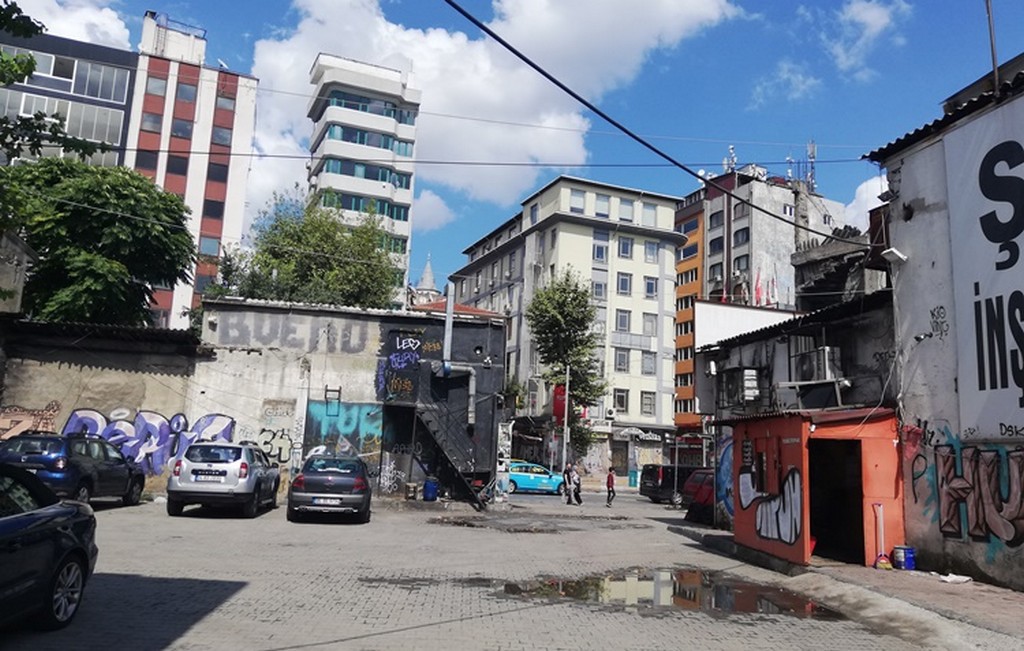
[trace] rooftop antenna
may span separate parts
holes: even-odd
[[[723,168],[725,173],[729,173],[735,171],[736,167],[737,159],[734,146],[729,144],[728,151],[728,156],[723,159]]]
[[[792,167],[794,160],[791,155],[787,155],[785,159],[787,164],[786,174],[787,180],[792,181],[793,179],[793,171]]]
[[[809,166],[806,178],[809,191],[814,192],[816,189],[815,168],[816,150],[816,143],[812,138],[807,145],[807,154]]]
[[[999,78],[998,65],[994,27],[994,22],[991,4],[991,0],[986,0],[986,9],[988,20],[989,34],[993,73],[993,94],[998,96],[1000,82]]]

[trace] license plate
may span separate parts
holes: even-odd
[[[341,501],[340,498],[313,498],[313,505],[340,505]]]
[[[219,482],[223,480],[220,476],[210,475],[197,475],[194,479],[198,482]]]

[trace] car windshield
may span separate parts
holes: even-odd
[[[55,437],[51,438],[31,437],[15,437],[3,442],[0,450],[26,455],[39,454],[56,454],[60,452],[62,447],[62,439]]]
[[[200,446],[191,446],[187,451],[185,456],[190,462],[213,463],[233,463],[241,458],[241,448],[228,446],[202,445]]]
[[[360,467],[360,461],[353,459],[324,457],[320,458],[311,458],[306,463],[303,472],[334,472],[346,474],[357,472]]]

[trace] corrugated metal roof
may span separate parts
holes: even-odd
[[[881,163],[911,146],[943,131],[948,127],[970,115],[994,103],[1000,102],[1024,92],[1024,72],[1016,74],[1012,79],[1000,85],[998,96],[991,91],[983,93],[954,110],[945,114],[940,118],[898,138],[882,147],[865,154],[862,158],[877,163]]]
[[[781,410],[712,420],[710,425],[731,425],[740,423],[787,417],[801,417],[815,424],[823,424],[874,420],[893,416],[895,412],[892,408],[884,407],[857,407],[855,408],[833,408],[809,410]]]
[[[821,324],[852,316],[887,305],[891,305],[892,299],[892,292],[888,289],[883,289],[853,300],[825,307],[798,317],[726,339],[719,341],[715,344],[703,347],[701,351],[718,347],[729,347],[763,339],[783,333],[787,334],[808,326]]]
[[[77,337],[93,335],[113,340],[177,344],[194,346],[200,344],[200,339],[189,330],[165,329],[148,327],[69,322],[59,323],[28,321],[12,322],[9,333],[19,335],[54,336],[68,336]]]

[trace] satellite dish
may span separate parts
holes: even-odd
[[[705,178],[706,174],[707,174],[706,170],[702,169],[700,169],[697,174],[700,178]]]

